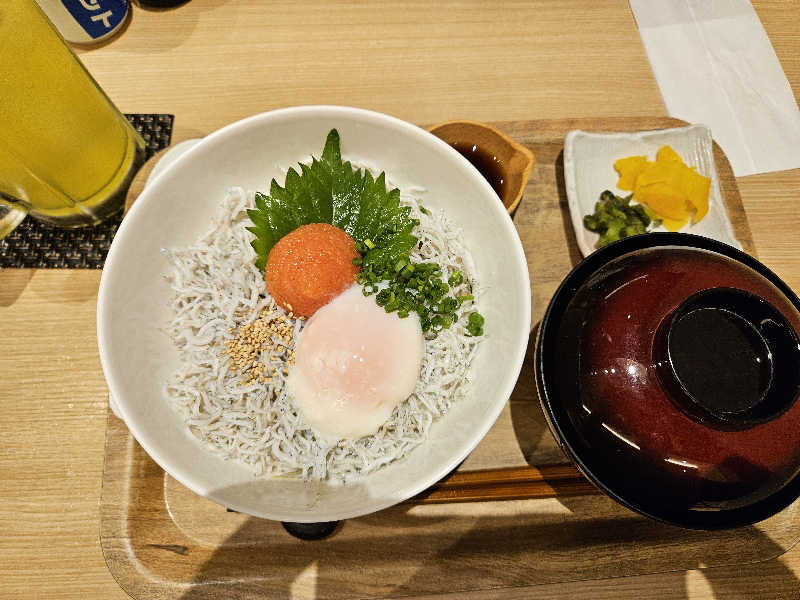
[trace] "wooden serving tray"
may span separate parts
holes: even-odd
[[[800,502],[759,525],[726,532],[693,532],[660,524],[628,511],[595,490],[565,458],[549,432],[539,405],[532,365],[534,334],[517,386],[496,425],[455,472],[416,498],[378,513],[345,522],[330,538],[308,543],[290,537],[278,523],[231,512],[191,492],[163,472],[136,443],[121,420],[108,413],[101,507],[101,544],[109,568],[124,590],[135,598],[364,598],[440,596],[470,590],[494,599],[497,588],[521,588],[542,583],[632,575],[766,560],[782,554],[800,538]],[[534,331],[557,285],[581,257],[572,230],[563,182],[562,142],[568,130],[619,131],[668,128],[685,124],[672,118],[637,118],[522,121],[494,124],[534,152],[537,162],[514,220],[526,251],[531,276]],[[736,236],[748,253],[756,253],[731,167],[719,147],[714,148],[721,189]]]

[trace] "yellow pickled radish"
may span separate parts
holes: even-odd
[[[632,156],[619,159],[613,165],[619,176],[618,189],[633,191],[633,200],[645,205],[661,219],[666,229],[676,232],[692,218],[693,224],[698,222],[708,213],[708,199],[711,181],[686,165],[674,149],[667,145],[660,148],[656,155],[656,160],[652,162],[643,156]]]
[[[633,191],[636,180],[639,175],[647,164],[647,156],[631,156],[631,157],[619,159],[614,163],[614,167],[619,175],[619,179],[617,183],[617,188],[622,190]]]
[[[677,162],[683,164],[683,162],[679,154],[669,145],[665,145],[658,150],[656,156],[656,162]]]
[[[663,226],[669,231],[673,232],[678,231],[688,223],[688,217],[678,220],[671,219],[666,217],[660,217]]]
[[[707,177],[701,175],[690,169],[684,180],[684,190],[690,203],[694,207],[695,211],[692,222],[697,223],[707,214],[709,207],[709,196],[711,180]]]
[[[634,200],[644,204],[659,216],[679,221],[688,219],[687,200],[686,195],[668,182],[662,181],[656,181],[646,184],[642,184],[638,182],[634,191]]]

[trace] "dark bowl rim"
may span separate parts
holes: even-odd
[[[553,402],[545,374],[547,367],[547,353],[544,348],[553,344],[558,329],[553,326],[581,285],[602,266],[617,258],[639,250],[662,247],[685,247],[711,251],[733,259],[757,272],[778,288],[800,312],[800,300],[782,279],[757,259],[734,247],[713,239],[688,233],[654,232],[622,239],[592,253],[579,262],[562,281],[550,301],[540,324],[535,347],[535,375],[539,398],[549,426],[558,443],[583,474],[598,488],[620,504],[647,517],[668,524],[691,529],[708,530],[726,529],[750,525],[775,515],[800,497],[800,474],[796,475],[779,490],[767,498],[747,506],[729,510],[713,511],[671,510],[665,506],[645,506],[627,499],[609,487],[594,471],[590,461],[581,456],[575,441],[577,436],[565,411]]]

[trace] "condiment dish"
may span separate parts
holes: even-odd
[[[532,151],[489,124],[466,120],[454,120],[441,123],[431,127],[429,131],[455,148],[472,163],[479,172],[490,182],[509,214],[513,214],[521,200],[528,180],[535,164],[535,158]]]

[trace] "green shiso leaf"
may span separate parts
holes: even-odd
[[[270,184],[269,196],[256,193],[256,207],[247,211],[253,226],[247,228],[256,236],[251,243],[256,253],[256,265],[263,271],[271,248],[284,236],[302,225],[313,223],[327,223],[341,228],[359,242],[369,240],[390,255],[408,251],[417,240],[410,234],[415,222],[409,217],[410,209],[399,205],[400,193],[398,189],[387,190],[384,172],[374,178],[369,172],[361,170],[342,160],[339,133],[334,129],[329,132],[320,159],[312,158],[311,165],[299,164],[299,172],[293,168],[288,169],[283,188],[274,178]]]
[[[362,207],[361,203],[364,192],[365,179],[360,171],[353,169],[350,163],[346,161],[338,171],[334,172],[333,181],[332,197],[333,207],[331,224],[345,231],[355,239],[354,230]]]
[[[319,222],[330,223],[332,220],[332,175],[323,167],[317,159],[312,159],[312,163],[311,167],[304,164],[300,164],[302,176],[301,180],[310,202],[314,207],[314,211]]]
[[[340,147],[340,138],[337,129],[332,129],[327,136],[321,159],[324,164],[330,167],[331,171],[334,171],[338,169],[342,166]]]

